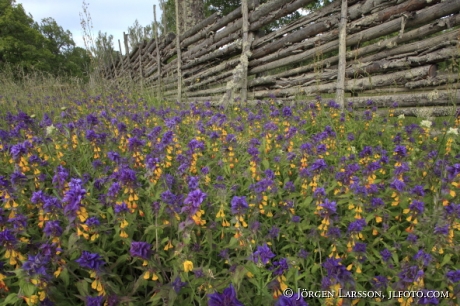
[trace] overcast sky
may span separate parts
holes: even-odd
[[[84,0],[89,4],[88,8],[93,24],[93,35],[96,36],[99,30],[105,32],[114,36],[114,44],[115,50],[118,50],[118,39],[120,39],[123,49],[123,31],[127,32],[128,27],[133,25],[136,18],[142,26],[153,23],[153,5],[156,4],[157,21],[161,23],[161,11],[159,7],[159,0]],[[80,21],[80,15],[83,11],[83,0],[16,0],[17,4],[21,3],[27,13],[32,14],[34,21],[39,22],[44,18],[51,17],[65,30],[71,30],[75,42],[79,47],[84,47],[83,39],[82,37],[83,33]]]

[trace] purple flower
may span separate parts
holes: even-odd
[[[278,238],[280,231],[279,227],[275,226],[273,226],[270,230],[268,234],[268,237],[272,239],[274,239]]]
[[[439,303],[439,302],[438,298],[434,297],[438,294],[434,290],[430,290],[422,289],[423,295],[418,301],[418,305],[438,305]]]
[[[297,215],[293,216],[292,215],[291,221],[294,223],[299,223],[301,221],[301,217],[299,216],[295,216]]]
[[[17,243],[17,239],[13,233],[10,229],[7,228],[0,232],[0,244],[1,244],[7,248],[12,246]]]
[[[230,286],[224,289],[222,293],[218,293],[218,292],[212,294],[208,294],[208,306],[245,306],[237,299],[237,295],[235,290],[232,284],[230,284]]]
[[[313,194],[313,196],[314,198],[323,197],[326,195],[325,189],[323,187],[319,187],[317,188],[316,188]]]
[[[195,176],[190,176],[188,179],[188,186],[190,190],[194,190],[198,188],[198,186],[199,178]]]
[[[350,233],[354,233],[361,232],[366,224],[366,221],[363,219],[359,219],[350,223],[350,224],[348,227],[348,232]]]
[[[328,167],[324,159],[318,159],[309,167],[311,171],[320,171]]]
[[[305,259],[309,256],[309,252],[304,249],[300,249],[299,253],[298,254],[299,257],[303,259]]]
[[[453,283],[460,282],[460,269],[458,270],[450,271],[446,273],[446,277]]]
[[[341,259],[338,259],[330,257],[326,259],[326,260],[323,264],[323,266],[326,270],[327,274],[327,278],[330,280],[333,279],[343,285],[346,283],[353,283],[353,280],[351,272],[349,271],[340,263]]]
[[[129,211],[127,204],[123,202],[123,203],[115,205],[114,208],[114,212],[117,214],[125,213]]]
[[[419,250],[416,255],[414,255],[413,259],[416,260],[421,260],[424,266],[428,266],[429,264],[432,260],[432,256],[430,254],[426,253],[422,250]]]
[[[130,251],[131,256],[136,257],[138,257],[142,259],[147,260],[150,258],[151,254],[151,248],[152,248],[151,244],[150,244],[146,242],[137,242],[133,241],[131,244]]]
[[[276,306],[308,306],[308,303],[304,301],[304,299],[296,293],[294,293],[292,297],[288,297],[284,295],[280,296],[275,305]]]
[[[415,200],[414,199],[410,205],[409,204],[409,209],[418,213],[423,213],[424,209],[424,203],[421,201]]]
[[[403,283],[411,283],[415,282],[419,278],[424,276],[424,274],[423,270],[420,270],[419,267],[415,266],[409,266],[411,267],[406,267],[399,273],[399,277]]]
[[[196,213],[199,209],[202,202],[203,202],[207,195],[199,189],[196,189],[188,194],[184,201],[184,205],[182,208],[181,213],[187,212],[186,213],[190,216],[192,216],[196,214]]]
[[[273,267],[269,270],[272,270],[273,275],[279,276],[286,272],[289,268],[288,260],[285,258],[283,258],[278,261],[274,261],[273,263]]]
[[[341,237],[341,232],[339,228],[338,227],[330,226],[327,232],[327,236],[331,238],[335,238],[337,239]]]
[[[187,283],[186,282],[182,282],[180,277],[178,277],[180,276],[176,277],[172,284],[172,286],[176,293],[180,293],[179,292],[182,288],[186,286]]]
[[[367,244],[366,243],[356,242],[354,246],[353,247],[353,251],[359,253],[365,253],[366,251]]]
[[[384,201],[380,198],[372,198],[371,201],[371,206],[375,208],[385,206],[385,205]]]
[[[392,255],[390,251],[389,250],[385,248],[384,250],[380,252],[380,256],[381,255],[383,260],[386,262],[390,259]]]
[[[445,211],[448,216],[453,216],[451,217],[456,218],[460,219],[460,204],[449,203],[448,205],[444,207]]]
[[[399,156],[401,157],[405,157],[407,154],[407,150],[405,146],[403,145],[397,145],[394,150],[394,153]]]
[[[375,277],[371,280],[372,286],[373,284],[374,289],[379,290],[385,290],[387,286],[388,282],[388,279],[385,277],[380,275]]]
[[[88,306],[102,306],[103,304],[104,297],[102,296],[97,296],[95,297],[89,296],[86,297],[85,305]]]
[[[89,226],[90,227],[96,227],[100,225],[100,222],[98,218],[96,217],[90,217],[86,220],[85,224]]]
[[[337,203],[332,201],[330,201],[327,199],[325,199],[323,203],[319,206],[324,208],[322,209],[326,211],[325,214],[329,216],[336,213],[337,209]]]
[[[275,255],[265,243],[263,246],[258,246],[257,250],[252,254],[252,259],[250,259],[256,263],[260,262],[258,261],[260,260],[264,265],[268,263],[271,258],[275,257]]]
[[[287,106],[285,106],[284,108],[283,106],[282,113],[284,117],[291,117],[293,114],[291,108]]]
[[[44,277],[48,276],[46,270],[46,266],[49,262],[49,258],[38,254],[39,255],[32,256],[34,255],[28,255],[28,260],[23,263],[22,268],[29,276],[34,276],[38,275]]]
[[[60,225],[60,221],[58,220],[54,220],[52,221],[47,221],[45,224],[44,231],[45,235],[46,235],[50,237],[59,237],[62,235],[63,231]]]
[[[81,202],[86,193],[86,190],[82,188],[82,181],[79,179],[71,179],[71,182],[69,184],[69,190],[65,194],[63,198],[63,202],[67,204],[64,208],[64,212],[67,216],[71,222],[75,219],[77,212],[80,208]]]
[[[120,184],[118,182],[114,182],[109,188],[108,192],[107,193],[108,196],[113,198],[117,197],[118,193],[120,192],[121,188]]]
[[[423,197],[425,194],[423,186],[419,185],[417,185],[412,189],[412,193],[419,196]]]
[[[442,226],[436,225],[434,230],[434,234],[447,235],[449,232],[449,225],[446,225]]]
[[[390,182],[390,187],[397,190],[397,191],[402,192],[404,190],[405,186],[406,186],[404,182],[398,179],[395,179],[391,184]]]
[[[249,207],[249,206],[246,200],[246,196],[234,196],[231,201],[231,210],[232,214],[239,215],[244,214]]]
[[[416,243],[418,239],[417,235],[416,235],[412,233],[410,233],[409,235],[408,233],[407,240],[408,241],[412,243]]]
[[[96,270],[96,271],[101,269],[100,268],[106,263],[104,261],[99,254],[95,253],[91,253],[87,251],[83,251],[81,257],[75,261],[82,267],[87,269]]]

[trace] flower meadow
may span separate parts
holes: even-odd
[[[460,305],[460,163],[458,130],[460,118],[453,117],[446,123],[396,117],[392,106],[384,116],[370,100],[365,109],[355,109],[350,102],[342,111],[334,101],[300,102],[280,106],[271,99],[250,106],[239,104],[226,107],[213,106],[209,103],[176,103],[159,105],[121,91],[114,91],[101,97],[85,93],[64,99],[46,98],[12,103],[3,96],[0,125],[0,305],[211,305]],[[395,296],[395,292],[418,292],[412,296]],[[358,291],[360,296],[342,295]]]

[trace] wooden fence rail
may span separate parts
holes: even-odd
[[[338,0],[319,10],[304,16],[271,33],[261,35],[261,28],[313,2],[313,0],[276,0],[256,7],[257,1],[249,0],[246,31],[249,42],[244,50],[243,11],[241,7],[225,16],[214,14],[176,38],[173,33],[137,45],[103,71],[107,79],[128,78],[156,91],[161,81],[162,94],[165,99],[174,100],[178,97],[178,80],[182,80],[182,97],[192,101],[208,101],[222,102],[230,87],[246,95],[248,100],[258,100],[274,95],[281,100],[303,99],[336,92],[339,56],[339,27],[342,1]],[[458,100],[460,44],[460,0],[348,0],[346,35],[346,65],[344,90],[359,104],[371,98],[384,106],[395,101],[406,107],[447,105]],[[245,87],[241,89],[243,83],[234,82],[237,69],[242,60],[243,51],[248,55],[247,68],[242,79],[248,78]],[[181,66],[177,63],[180,49]],[[175,48],[178,41],[181,48]]]

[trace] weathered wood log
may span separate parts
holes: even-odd
[[[257,23],[257,27],[252,24],[250,26],[250,31],[254,31],[263,26],[277,19],[282,11],[283,16],[293,12],[299,8],[315,0],[280,0],[270,2],[263,5],[249,15],[249,21],[252,22],[256,20],[261,19],[264,14],[268,14],[268,12],[272,12],[269,17],[263,18],[263,22]],[[194,52],[198,49],[207,49],[210,44],[216,49],[225,45],[231,41],[230,36],[233,33],[238,32],[237,38],[240,36],[242,23],[242,19],[241,18],[232,24],[226,26],[223,30],[218,32],[214,35],[195,47]],[[191,60],[184,64],[184,70],[198,64],[220,57],[228,57],[233,53],[240,52],[241,48],[241,43],[237,41],[229,47],[220,49],[215,51],[211,54],[207,53],[205,56]],[[173,52],[169,52],[165,57],[172,56]],[[169,70],[169,67],[165,67],[165,72]],[[283,7],[283,6],[291,1],[293,2]],[[174,60],[169,64],[174,65]],[[193,55],[193,52],[188,53]]]
[[[347,57],[349,60],[358,58],[361,62],[365,61],[367,62],[384,58],[389,54],[395,54],[402,53],[401,49],[394,50],[397,45],[422,37],[426,37],[446,29],[448,26],[456,26],[460,24],[460,15],[456,15],[441,19],[416,29],[406,32],[400,37],[399,36],[388,39],[348,52]],[[314,70],[314,68],[318,66],[323,67],[330,67],[338,62],[338,56],[333,56],[315,63],[306,65],[273,75],[273,80],[287,77]],[[373,52],[385,50],[380,56],[383,57],[363,58],[362,56]],[[441,36],[436,36],[430,44],[439,44],[435,40]],[[444,37],[439,41],[442,41],[448,38],[450,34],[444,34],[447,36],[440,35]],[[408,47],[401,46],[401,48],[406,48]],[[418,50],[419,46],[416,47]]]
[[[266,71],[313,58],[317,52],[326,53],[336,49],[338,45],[338,39],[327,43],[314,49],[305,51],[295,55],[292,54],[293,48],[288,52],[282,51],[251,62],[250,63],[250,67],[254,67],[249,70],[249,74],[261,73]],[[412,18],[406,21],[406,27],[414,27],[444,16],[458,12],[460,8],[460,1],[448,0],[421,10]],[[353,45],[396,32],[401,27],[401,20],[393,20],[352,35],[347,38],[347,45]],[[270,59],[270,63],[262,64]],[[276,58],[282,58],[274,61],[272,60]],[[284,58],[288,56],[290,58]]]
[[[381,59],[393,56],[399,56],[402,54],[417,54],[434,46],[439,46],[440,48],[446,43],[451,44],[455,44],[457,40],[456,40],[460,32],[459,30],[454,30],[424,40],[418,41],[412,43],[391,48],[385,49],[381,52],[365,57],[361,57],[359,61],[364,62],[371,62],[381,60]],[[460,15],[458,20],[460,23]]]
[[[201,31],[191,37],[187,38],[182,41],[182,47],[186,47],[202,39],[207,38],[211,35],[212,37],[219,30],[225,27],[229,24],[242,16],[241,11],[241,6],[227,15],[222,17],[215,23],[208,28],[207,31]],[[249,9],[253,9],[255,7],[254,4],[255,1],[249,1],[248,6],[249,4]]]
[[[438,117],[455,116],[458,110],[458,107],[448,106],[433,106],[431,107],[420,107],[400,108],[396,108],[393,112],[394,116],[404,115],[408,117],[417,117],[423,119],[429,119],[434,117]],[[387,114],[389,110],[378,110],[377,113],[382,114]]]
[[[201,88],[206,85],[213,84],[218,82],[220,83],[224,83],[228,81],[232,75],[233,71],[227,71],[211,78],[213,79],[209,78],[205,80],[200,80],[202,79],[197,78],[195,83],[191,83],[187,86],[188,90],[193,91],[196,89]]]
[[[203,80],[207,78],[211,79],[215,78],[210,76],[212,76],[223,71],[226,71],[233,68],[239,63],[239,59],[237,58],[227,61],[226,61],[214,67],[208,69],[190,77],[185,80],[186,82],[198,79]]]
[[[352,101],[354,106],[358,107],[365,107],[368,100],[372,100],[374,105],[378,107],[390,107],[396,101],[399,107],[411,107],[426,106],[447,105],[452,104],[454,100],[460,101],[460,91],[456,90],[435,90],[431,91],[413,92],[409,94],[393,93],[389,92],[388,94],[375,96],[368,96],[370,95],[349,98],[348,100]]]
[[[386,21],[394,19],[400,15],[404,15],[421,9],[429,5],[433,5],[437,3],[441,2],[441,0],[433,0],[429,1],[423,0],[409,0],[411,1],[406,1],[397,5],[391,6],[385,9],[359,19],[359,20],[350,24],[349,28],[352,33],[356,27],[359,30],[373,26]]]
[[[407,3],[403,3],[396,6],[391,6],[398,1],[369,0],[366,2],[372,2],[373,5],[356,5],[350,8],[350,15],[356,17],[364,15],[374,10],[376,5],[379,6],[380,11],[369,16],[364,17],[347,25],[347,33],[350,34],[361,30],[362,25],[365,23],[370,24],[372,23],[383,22],[389,19],[389,16],[394,16],[394,14],[416,9],[427,5],[425,1],[421,0],[411,0]],[[331,29],[337,27],[340,16],[338,12],[336,14],[329,16],[328,19],[322,22],[317,22],[313,25],[307,26],[303,29],[287,36],[282,39],[282,42],[275,42],[264,48],[265,52],[255,50],[253,58],[257,58],[275,52],[279,52],[279,49],[287,43],[292,43],[300,41],[308,37],[319,33],[314,33],[314,31],[319,31],[325,28]],[[315,46],[318,44],[323,44],[332,40],[335,40],[338,34],[338,32],[328,33],[325,35],[309,41],[305,44],[302,45],[302,49]],[[284,51],[284,52],[291,51],[295,53],[299,46],[294,46]],[[250,65],[258,65],[262,62],[255,61]],[[309,32],[310,28],[312,32]]]
[[[459,81],[458,80],[459,78],[458,74],[442,74],[444,75],[439,75],[435,77],[405,83],[405,88],[408,89],[431,86],[439,86],[445,84],[447,84],[456,85],[452,83]]]
[[[330,17],[325,18],[319,22],[309,25],[302,29],[298,30],[279,39],[265,45],[260,48],[254,50],[252,58],[256,59],[267,55],[277,51],[284,47],[298,42],[326,31],[332,28],[337,26],[338,20],[337,15],[329,16]]]
[[[384,75],[377,75],[370,78],[369,77],[345,81],[345,90],[348,92],[360,91],[376,87],[393,85],[396,84],[403,84],[409,80],[416,80],[430,75],[434,75],[435,66],[431,65],[426,65],[428,66],[419,67],[406,71],[400,71]],[[300,86],[275,90],[255,91],[255,97],[267,97],[272,92],[276,92],[276,95],[282,96],[299,94],[301,92],[307,95],[316,95],[322,93],[333,93],[336,89],[336,83],[331,83],[327,84],[320,84],[311,86],[301,87]]]
[[[227,91],[225,84],[221,84],[225,86],[215,88],[198,91],[190,92],[188,92],[188,96],[190,97],[194,97],[207,95],[220,94],[220,98],[222,97],[222,93],[223,93]]]
[[[273,21],[285,16],[315,1],[316,0],[295,0],[285,4],[274,6],[273,9],[267,5],[263,5],[258,7],[249,17],[250,26],[249,31],[255,31],[259,29]],[[272,2],[266,3],[268,4]]]

